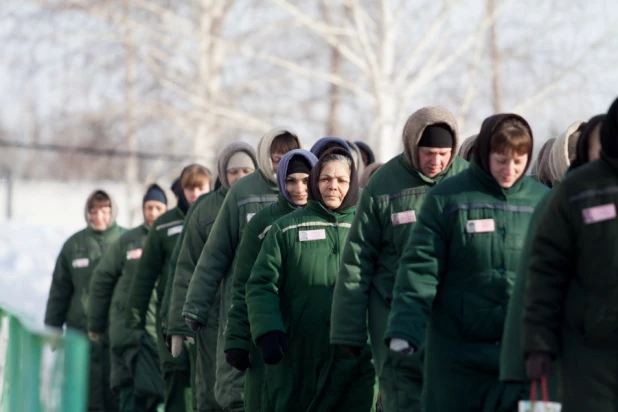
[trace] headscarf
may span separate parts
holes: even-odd
[[[355,141],[354,143],[356,144],[359,149],[367,155],[368,161],[368,166],[371,164],[375,163],[375,156],[373,151],[368,144],[362,141]]]
[[[252,159],[254,164],[253,168],[257,170],[257,158],[255,150],[249,144],[241,142],[236,142],[230,144],[224,148],[218,158],[218,162],[217,167],[219,176],[218,177],[221,183],[221,185],[228,189],[230,188],[229,182],[227,176],[228,162],[233,155],[239,152],[244,152]]]
[[[575,168],[580,166],[589,162],[589,143],[594,132],[599,133],[600,125],[607,116],[604,114],[600,114],[595,116],[594,116],[587,122],[586,126],[583,130],[581,135],[578,140],[576,150],[576,159],[573,161],[571,166]]]
[[[288,174],[288,168],[294,157],[301,157],[307,161],[312,169],[314,168],[318,160],[314,154],[308,151],[301,149],[295,149],[285,154],[282,158],[278,166],[277,181],[279,191],[291,205],[295,205],[290,195],[286,189],[286,182]]]
[[[533,137],[532,130],[527,121],[522,117],[516,114],[508,113],[503,113],[490,116],[484,120],[474,146],[474,156],[479,165],[487,174],[491,176],[490,163],[489,159],[491,151],[491,142],[493,134],[501,123],[510,119],[516,119],[526,128],[532,141],[531,142],[527,163],[523,173],[518,180],[518,181],[524,178],[525,173],[531,162],[534,138]]]
[[[352,164],[351,168],[349,189],[340,206],[333,211],[341,211],[352,207],[356,205],[358,198],[359,185],[358,184],[357,172],[354,164],[354,160],[350,152],[340,148],[332,148],[324,152],[311,172],[309,179],[309,199],[321,202],[325,207],[319,188],[319,177],[322,169],[326,163],[325,159],[331,154],[335,154],[344,156],[350,160]]]
[[[329,148],[338,146],[343,148],[351,152],[350,147],[346,141],[338,137],[328,137],[328,136],[319,139],[311,148],[310,150],[317,158],[321,157],[322,153]]]

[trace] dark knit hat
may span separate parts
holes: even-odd
[[[158,201],[166,205],[167,205],[167,198],[165,193],[163,189],[159,185],[155,184],[151,184],[148,188],[143,198],[143,205],[148,201],[155,200],[153,201]]]
[[[303,157],[299,156],[294,156],[290,161],[286,172],[286,176],[296,173],[304,173],[309,174],[312,168],[307,159]]]
[[[443,124],[434,124],[436,125],[431,125],[425,128],[419,141],[418,147],[441,148],[453,148],[454,137],[451,130],[447,125]]]

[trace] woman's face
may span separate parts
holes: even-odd
[[[521,155],[511,151],[510,152],[504,153],[491,152],[489,157],[490,165],[490,171],[492,176],[502,188],[507,189],[511,188],[518,180],[524,172],[528,161],[528,154]]]
[[[307,204],[308,196],[308,180],[309,174],[303,173],[294,173],[286,176],[286,190],[290,196],[293,202],[297,206],[303,206]]]
[[[226,171],[229,186],[231,187],[239,180],[245,176],[246,176],[254,172],[254,169],[250,168],[231,168]]]
[[[319,175],[318,183],[319,191],[323,201],[324,205],[330,209],[336,209],[341,206],[342,203],[349,190],[351,170],[347,163],[340,161],[330,161],[323,165]]]

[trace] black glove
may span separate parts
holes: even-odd
[[[527,374],[529,379],[533,380],[537,380],[543,377],[548,378],[551,373],[551,369],[552,359],[548,353],[544,352],[532,352],[527,355],[526,360],[526,368]]]
[[[184,317],[185,321],[189,328],[192,332],[197,333],[201,331],[204,327],[205,326],[198,321],[187,317]]]
[[[355,346],[343,345],[339,345],[342,350],[354,357],[360,357],[363,348]]]
[[[283,353],[287,352],[288,348],[288,339],[284,332],[278,331],[271,331],[262,336],[259,343],[262,357],[265,364],[270,365],[274,365],[280,362],[283,356]]]
[[[230,349],[225,351],[226,357],[226,362],[231,366],[240,371],[244,371],[250,367],[250,354],[248,351],[240,349]]]

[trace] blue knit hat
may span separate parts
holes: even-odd
[[[288,168],[291,162],[294,157],[300,157],[308,162],[311,168],[314,167],[318,160],[314,154],[306,150],[300,149],[294,149],[283,156],[278,166],[277,173],[277,182],[280,193],[292,204],[295,204],[286,189],[286,181],[288,173]]]
[[[159,185],[155,184],[151,184],[148,188],[143,198],[143,205],[148,201],[155,200],[153,201],[158,201],[166,205],[167,205],[167,198],[165,193],[163,189]]]

